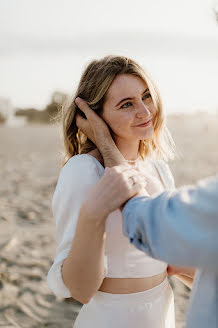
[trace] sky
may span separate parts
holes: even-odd
[[[82,72],[88,61],[110,53],[126,55],[135,59],[151,73],[159,88],[169,111],[184,111],[203,109],[213,110],[218,108],[218,96],[215,88],[218,83],[218,27],[212,9],[218,5],[218,1],[214,0],[124,0],[90,0],[0,0],[0,97],[9,97],[14,107],[35,107],[41,109],[47,104],[54,90],[72,93],[75,89]]]

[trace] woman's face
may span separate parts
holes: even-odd
[[[156,113],[155,107],[154,105],[146,83],[140,78],[136,76],[128,74],[120,74],[115,78],[107,92],[105,101],[103,107],[102,117],[111,128],[115,141],[119,139],[132,140],[130,141],[136,140],[138,141],[152,137],[154,131],[153,124]]]

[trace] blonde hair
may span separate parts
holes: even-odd
[[[175,148],[173,140],[165,124],[165,117],[159,91],[149,75],[134,60],[121,56],[107,56],[99,60],[93,60],[87,67],[83,73],[76,91],[70,105],[65,105],[62,109],[61,119],[62,121],[63,136],[65,152],[64,157],[64,164],[74,155],[87,153],[96,148],[96,147],[77,127],[75,117],[78,112],[78,108],[75,102],[76,97],[81,97],[87,102],[90,108],[98,114],[102,112],[105,98],[108,90],[116,76],[123,74],[131,74],[141,78],[147,85],[151,95],[156,111],[156,116],[154,122],[154,133],[152,137],[145,140],[141,140],[139,146],[139,154],[143,159],[148,156],[153,158],[166,160],[174,158],[175,152]]]

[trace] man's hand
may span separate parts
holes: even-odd
[[[144,178],[140,175],[138,171],[134,169],[130,166],[126,164],[111,168],[106,168],[103,177],[99,181],[90,191],[82,206],[82,210],[86,212],[88,217],[92,218],[96,220],[106,219],[109,214],[120,207],[124,203],[131,198],[138,194],[143,186]]]
[[[110,167],[115,166],[124,163],[124,158],[116,146],[111,135],[108,127],[104,120],[92,110],[89,107],[86,102],[82,99],[78,97],[75,101],[77,105],[80,109],[85,115],[87,119],[83,118],[81,115],[77,114],[76,119],[76,123],[78,127],[96,146],[104,159],[104,165]]]

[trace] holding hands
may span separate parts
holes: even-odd
[[[123,164],[112,168],[106,168],[103,176],[96,185],[92,188],[84,202],[84,209],[87,213],[88,217],[93,218],[97,220],[101,218],[106,219],[109,214],[119,208],[127,201],[131,198],[138,195],[143,192],[143,187],[145,186],[145,182],[144,178],[138,171],[127,164]]]

